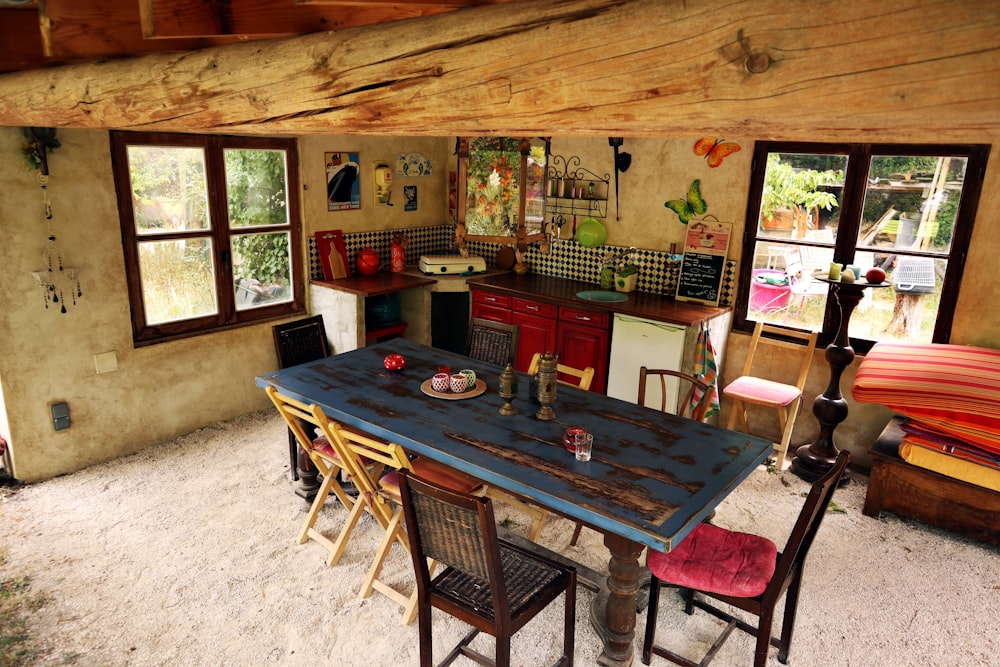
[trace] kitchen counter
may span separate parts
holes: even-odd
[[[628,300],[620,302],[594,302],[577,297],[576,292],[599,289],[595,284],[570,279],[534,274],[519,275],[508,272],[495,275],[466,277],[469,287],[556,304],[567,305],[588,310],[621,314],[685,326],[699,326],[720,315],[730,311],[730,307],[716,307],[675,300],[669,296],[634,291],[627,293]]]

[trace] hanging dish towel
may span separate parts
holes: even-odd
[[[720,407],[717,380],[717,370],[714,350],[711,343],[707,327],[702,327],[696,343],[693,370],[694,375],[708,384],[711,395],[709,407],[706,413],[706,418],[720,412]],[[697,386],[691,396],[689,410],[693,410],[701,400],[703,393]]]

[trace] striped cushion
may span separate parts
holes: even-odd
[[[907,344],[882,342],[875,345],[860,365],[851,392],[855,401],[882,404],[919,422],[921,426],[977,445],[991,452],[1000,452],[1000,350],[945,344]]]

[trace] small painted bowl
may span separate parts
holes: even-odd
[[[457,393],[464,393],[468,387],[468,382],[466,376],[460,373],[451,375],[450,380],[450,387],[452,392]]]
[[[435,391],[444,393],[449,391],[449,375],[444,373],[436,373],[432,379],[432,387]]]

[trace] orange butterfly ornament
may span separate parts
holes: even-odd
[[[699,156],[704,156],[708,163],[709,167],[716,168],[720,166],[724,158],[731,154],[741,150],[741,146],[734,142],[727,142],[721,139],[709,138],[701,138],[694,143],[694,153]]]

